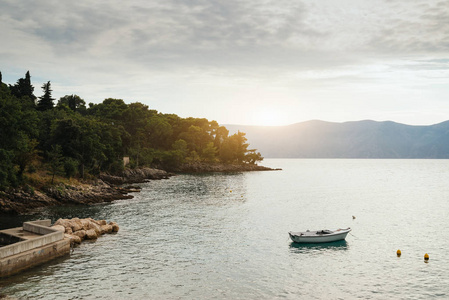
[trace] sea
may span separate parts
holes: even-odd
[[[135,198],[100,205],[55,207],[42,209],[31,215],[16,217],[1,216],[0,228],[19,226],[24,221],[48,218],[55,222],[58,218],[89,217],[117,222],[121,228],[117,234],[105,235],[94,242],[84,242],[69,255],[14,276],[0,280],[0,295],[15,299],[449,299],[449,160],[343,159],[265,159],[262,165],[283,170],[235,173],[199,174],[182,174],[166,179],[140,184],[142,192],[133,194]],[[288,231],[348,228],[353,229],[344,241],[322,244],[295,244],[289,238]],[[396,250],[402,250],[399,258]],[[429,260],[423,260],[427,252]]]

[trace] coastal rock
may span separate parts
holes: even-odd
[[[86,231],[82,229],[82,230],[77,231],[72,234],[75,235],[79,237],[80,237],[81,241],[82,240],[84,239],[86,235]]]
[[[80,220],[80,221],[84,230],[89,230],[90,228],[90,224],[89,220],[85,219],[84,219]]]
[[[70,223],[71,225],[72,231],[74,232],[79,231],[83,229],[83,224],[82,224],[80,219],[76,218],[72,219]]]
[[[64,227],[65,228],[66,228],[70,227],[70,223],[69,220],[60,218],[61,219],[59,219],[53,224],[56,225],[60,225]]]
[[[71,244],[79,244],[83,241],[82,240],[79,236],[70,234],[65,234],[64,236],[65,238],[69,238],[71,242]]]
[[[97,235],[97,237],[101,235],[102,234],[101,231],[102,231],[100,225],[99,225],[94,222],[90,222],[89,224],[89,228],[88,232],[90,230],[94,230],[96,235]],[[87,233],[86,234],[87,236]]]
[[[112,225],[111,225],[105,224],[107,225],[101,225],[102,230],[104,233],[108,233],[108,234],[113,232],[113,228]]]
[[[93,240],[98,238],[98,236],[95,230],[94,229],[90,229],[86,231],[86,239]]]
[[[52,228],[62,232],[66,232],[64,231],[66,230],[64,226],[60,225],[54,225],[50,227]]]
[[[128,193],[117,187],[112,187],[101,180],[90,182],[90,184],[82,184],[74,186],[59,184],[45,189],[46,194],[61,203],[85,204],[89,204],[105,202],[109,202],[120,199],[129,199],[134,197],[130,195],[125,195]]]
[[[95,220],[91,218],[82,219],[76,218],[71,219],[58,219],[52,227],[60,231],[65,232],[65,236],[71,239],[72,243],[81,243],[85,239],[94,240],[103,234],[108,233],[118,232],[119,228],[118,223],[110,221],[109,224],[104,220]]]
[[[63,204],[91,204],[105,202],[109,202],[121,199],[132,199],[133,195],[127,195],[128,190],[111,186],[101,180],[94,180],[92,181],[80,182],[75,185],[69,185],[61,183],[55,185],[42,187],[39,191],[27,185],[20,188],[8,190],[8,192],[0,191],[0,213],[15,214],[27,213],[41,207],[55,206]]]
[[[112,226],[112,232],[117,232],[119,231],[119,227],[117,223],[113,222],[109,222],[110,223],[108,224]]]
[[[138,183],[145,182],[149,180],[168,179],[169,177],[174,175],[163,170],[150,168],[140,168],[138,169],[127,169],[117,176],[105,173],[100,174],[100,179],[110,184],[120,185],[128,183]],[[133,189],[140,190],[140,188],[136,189],[135,187],[130,187]]]
[[[0,191],[0,212],[10,214],[17,214],[30,211],[35,209],[41,207],[53,206],[59,204],[58,201],[50,197],[39,191],[29,188],[27,189],[25,188],[13,190],[9,192]]]

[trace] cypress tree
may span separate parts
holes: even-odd
[[[36,100],[36,96],[33,94],[34,90],[34,88],[31,84],[31,77],[29,72],[28,70],[24,78],[22,78],[18,79],[17,83],[13,86],[9,85],[12,95],[13,95],[19,99],[23,97],[28,97],[31,101],[34,106]]]
[[[52,98],[51,92],[52,93],[50,81],[47,81],[49,82],[43,84],[42,87],[44,94],[43,96],[39,97],[39,100],[37,104],[37,109],[41,111],[43,111],[51,109],[54,107],[54,102],[52,102],[56,99]]]
[[[31,77],[29,71],[27,71],[23,85],[22,90],[23,96],[28,96],[33,102],[36,100],[36,96],[33,94],[34,90],[34,88],[31,84]]]

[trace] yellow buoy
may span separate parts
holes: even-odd
[[[424,256],[424,260],[427,260],[425,261],[429,260],[429,255],[426,253]]]
[[[230,190],[230,193],[232,193],[232,190]]]
[[[401,255],[401,250],[398,249],[397,252],[397,256],[400,257]]]

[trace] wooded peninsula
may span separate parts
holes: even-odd
[[[264,159],[255,149],[250,149],[244,132],[239,132],[231,135],[225,127],[204,118],[182,118],[174,114],[163,114],[139,102],[127,104],[122,100],[109,98],[98,104],[87,104],[79,95],[67,95],[57,100],[53,98],[50,80],[42,85],[42,95],[36,98],[29,71],[13,85],[3,83],[0,71],[0,201],[16,189],[28,190],[32,196],[38,191],[50,191],[57,184],[73,185],[74,181],[96,180],[103,174],[110,176],[121,176],[127,170],[150,168],[161,169],[170,172],[177,172],[235,170],[235,171],[265,169],[256,164]],[[224,169],[216,166],[233,166]]]

